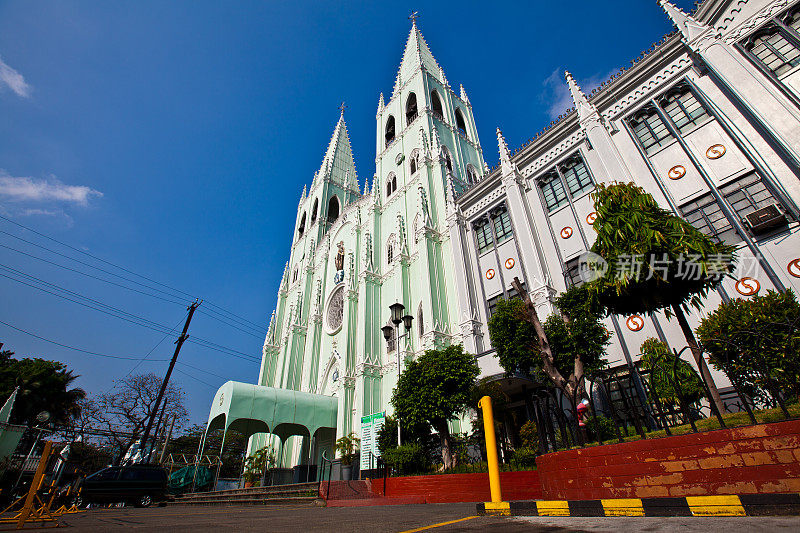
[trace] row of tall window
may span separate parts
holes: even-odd
[[[593,189],[594,184],[587,167],[581,156],[577,154],[556,167],[539,179],[539,185],[547,210],[551,212],[568,203],[569,199],[568,193],[573,199]]]
[[[485,216],[476,220],[473,224],[473,229],[475,233],[478,253],[481,254],[507,241],[513,237],[513,231],[507,207],[504,204],[491,211]]]
[[[681,215],[693,226],[704,233],[729,244],[735,244],[741,242],[742,238],[735,229],[712,194],[708,193],[680,207]],[[719,187],[719,194],[725,198],[739,217],[743,220],[749,215],[762,208],[776,203],[775,199],[757,174],[753,172]]]
[[[337,220],[339,216],[340,208],[338,197],[335,195],[328,200],[327,221],[330,225]],[[316,222],[317,218],[319,199],[315,198],[313,206],[310,223],[312,225]],[[304,212],[301,217],[300,223],[298,227],[298,238],[304,234],[306,226],[306,213]]]
[[[410,125],[418,116],[418,107],[416,94],[411,92],[406,100],[405,113],[406,125]],[[394,142],[397,132],[396,122],[393,115],[389,115],[386,122],[385,131],[385,146],[388,147]],[[434,115],[444,122],[444,117],[442,101],[437,91],[435,89],[430,92],[431,109]],[[456,125],[456,129],[462,133],[465,137],[468,137],[466,122],[463,114],[460,108],[456,107],[454,112]]]
[[[800,63],[800,7],[796,7],[775,18],[763,27],[743,41],[742,46],[749,57],[780,79],[785,75],[793,71]]]
[[[679,85],[659,99],[657,103],[670,119],[677,130],[683,135],[710,119],[706,110],[687,86]],[[637,112],[629,121],[634,132],[646,154],[650,155],[660,150],[674,141],[674,137],[662,119],[658,111],[654,105],[650,105]]]

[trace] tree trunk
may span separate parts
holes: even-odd
[[[710,399],[720,414],[724,412],[724,406],[718,391],[709,370],[706,362],[700,350],[694,335],[694,333],[689,325],[685,315],[679,304],[673,304],[672,309],[676,317],[702,376],[707,385],[711,397]]]
[[[448,423],[445,421],[436,424],[435,428],[439,434],[441,443],[442,451],[443,466],[445,470],[449,469],[455,466],[456,461],[452,453],[451,445],[451,441]]]

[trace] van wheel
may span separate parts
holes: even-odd
[[[136,506],[145,508],[150,506],[153,502],[153,500],[151,496],[147,494],[140,496],[136,503]]]
[[[78,508],[84,508],[87,506],[88,502],[85,501],[83,497],[79,495],[73,499],[72,504],[74,505]]]

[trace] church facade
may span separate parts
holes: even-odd
[[[662,6],[677,28],[626,69],[587,96],[568,72],[564,77],[576,106],[512,154],[499,128],[497,134],[500,164],[489,170],[479,141],[472,108],[463,86],[454,90],[413,22],[390,99],[380,96],[376,117],[376,166],[374,176],[360,190],[343,110],[320,167],[300,198],[293,240],[264,347],[257,386],[335,398],[336,430],[315,434],[298,430],[281,433],[283,464],[318,463],[323,450],[331,457],[334,438],[360,431],[360,417],[392,409],[388,402],[404,361],[425,350],[458,342],[477,357],[483,377],[503,375],[488,336],[487,322],[498,299],[515,296],[510,282],[517,276],[530,293],[542,318],[554,312],[553,297],[580,280],[580,257],[592,246],[594,214],[590,193],[599,182],[632,181],[646,189],[660,203],[711,236],[736,245],[740,259],[735,275],[705,301],[705,313],[730,298],[746,298],[770,290],[800,287],[800,3],[784,0],[703,0],[690,16],[662,0]],[[608,358],[612,365],[633,366],[644,339],[655,336],[678,350],[686,344],[679,327],[662,316],[633,316],[608,317],[605,324],[613,336]],[[414,318],[412,328],[386,343],[381,331],[395,302]],[[267,425],[252,431],[251,450],[277,439]],[[215,399],[208,425],[224,416],[224,385]],[[723,376],[714,375],[720,389],[728,385]],[[702,317],[702,311],[690,317],[694,327]]]

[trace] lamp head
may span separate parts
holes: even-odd
[[[411,329],[412,326],[412,322],[414,318],[411,314],[407,314],[401,318],[407,331]]]
[[[387,343],[391,341],[394,332],[394,328],[391,325],[387,324],[381,328],[382,331],[385,339]]]
[[[399,325],[402,320],[403,313],[405,309],[403,304],[399,303],[395,303],[389,306],[391,313],[391,320],[395,325]]]

